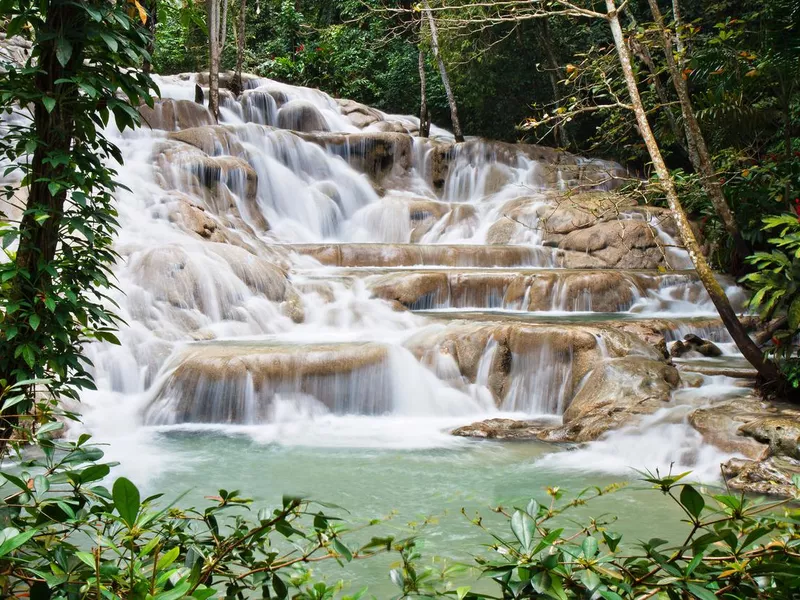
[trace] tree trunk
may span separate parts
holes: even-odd
[[[623,35],[615,0],[605,0],[608,20],[638,127],[666,196],[670,208],[683,241],[700,279],[718,311],[723,322],[744,357],[756,368],[763,385],[774,388],[781,388],[784,383],[784,379],[775,362],[766,360],[758,346],[751,340],[702,253],[680,201],[670,173],[665,163],[654,135],[647,119],[647,115],[641,99],[632,67],[630,54]]]
[[[548,66],[548,74],[553,95],[554,104],[557,110],[560,106],[560,99],[558,87],[558,82],[560,75],[560,68],[559,63],[552,49],[552,42],[549,31],[549,27],[546,19],[541,19],[539,23],[537,32]],[[569,144],[565,128],[562,124],[557,123],[554,130],[556,141],[561,147],[566,148]]]
[[[672,0],[673,13],[673,17],[675,25],[676,38],[676,43],[678,51],[681,55],[681,63],[683,60],[683,56],[685,48],[681,34],[682,22],[679,0]]]
[[[661,33],[660,39],[670,76],[678,96],[683,118],[690,158],[699,176],[702,185],[724,226],[733,241],[738,265],[742,265],[750,250],[740,231],[724,195],[715,170],[712,164],[710,154],[692,106],[687,84],[675,60],[672,48],[672,35],[666,27],[658,6],[655,0],[648,0],[654,20]]]
[[[215,119],[219,120],[219,73],[221,53],[224,47],[227,23],[228,0],[206,0],[207,12],[207,21],[209,33],[209,109]]]
[[[660,101],[667,116],[671,131],[677,142],[688,154],[689,150],[685,143],[685,137],[679,126],[671,107],[669,104],[669,99],[659,76],[657,68],[650,52],[647,46],[640,43],[632,37],[630,40],[630,46],[635,55],[646,65],[652,76],[656,93]],[[627,13],[632,26],[636,29],[637,25],[636,18],[629,9]]]
[[[418,65],[420,80],[420,92],[421,96],[419,117],[420,121],[419,132],[419,137],[429,138],[430,130],[430,117],[428,111],[426,85],[425,62],[424,53],[421,47],[418,54]]]
[[[50,113],[40,101],[35,104],[33,114],[35,133],[38,143],[31,159],[30,184],[24,214],[19,227],[19,245],[16,256],[16,266],[31,273],[41,273],[38,281],[27,281],[21,278],[7,293],[8,302],[25,302],[33,306],[36,296],[49,286],[50,275],[40,267],[54,261],[58,247],[61,222],[67,190],[52,194],[48,186],[49,181],[63,179],[64,164],[55,165],[45,159],[54,152],[71,153],[75,125],[73,110],[79,91],[71,78],[84,59],[83,46],[73,43],[71,56],[64,67],[57,58],[59,33],[64,27],[87,27],[84,10],[76,10],[71,2],[61,1],[52,3],[43,26],[35,33],[34,50],[38,50],[37,72],[35,78],[37,91],[58,100]],[[17,422],[17,417],[1,417],[0,422],[0,456],[4,453],[7,443]],[[15,368],[11,360],[6,373],[0,373],[0,378],[12,383]],[[6,316],[6,324],[10,325],[15,316]],[[36,217],[43,213],[49,217],[43,220]],[[21,367],[23,359],[19,358]]]
[[[208,107],[215,119],[219,120],[219,61],[221,49],[219,47],[219,30],[220,0],[207,0],[207,22],[209,34],[209,84]]]
[[[423,7],[428,20],[431,37],[431,46],[438,65],[443,85],[444,86],[450,109],[453,131],[456,142],[463,142],[464,138],[459,121],[456,101],[452,89],[446,67],[439,51],[438,34],[434,17],[429,4],[428,0],[423,0]]]
[[[243,91],[242,76],[242,72],[245,48],[246,14],[246,0],[241,0],[239,9],[237,39],[237,59],[234,76],[231,83],[231,91],[237,96]]]

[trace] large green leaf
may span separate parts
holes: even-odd
[[[703,497],[695,488],[690,485],[684,485],[681,491],[680,498],[680,502],[693,517],[697,518],[701,513],[705,505]]]
[[[112,494],[114,505],[123,521],[131,528],[135,522],[140,508],[140,495],[138,490],[134,484],[126,478],[120,477],[115,482],[112,490]]]
[[[533,537],[535,526],[533,519],[526,513],[518,510],[512,515],[511,526],[512,531],[526,553],[530,551],[533,541]]]

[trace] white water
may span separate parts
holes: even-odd
[[[118,195],[121,230],[116,247],[122,258],[117,267],[122,345],[94,344],[87,348],[100,391],[83,395],[84,429],[110,445],[110,455],[136,476],[156,472],[165,465],[156,437],[165,430],[214,431],[245,436],[263,445],[399,449],[464,448],[471,443],[449,435],[450,428],[491,416],[561,415],[571,396],[572,352],[542,347],[513,357],[508,394],[498,410],[488,386],[494,345],[484,347],[473,384],[463,379],[451,353],[436,348],[422,364],[402,344],[432,327],[426,319],[373,297],[367,279],[293,252],[279,244],[332,242],[417,243],[468,247],[486,244],[491,224],[500,219],[509,200],[530,196],[534,207],[546,203],[548,191],[564,191],[580,182],[575,172],[554,165],[473,141],[456,150],[441,191],[431,183],[433,142],[412,139],[407,170],[397,168],[403,153],[396,147],[384,181],[397,187],[380,196],[366,176],[349,165],[366,150],[363,144],[317,144],[273,126],[290,117],[287,107],[314,107],[330,131],[360,133],[332,98],[318,91],[263,81],[246,93],[242,104],[227,102],[207,157],[195,148],[169,141],[165,132],[142,130],[116,138],[126,160],[119,179],[130,189]],[[270,348],[260,360],[291,361],[282,349],[359,342],[377,343],[387,348],[386,358],[332,376],[314,372],[301,376],[293,365],[283,375],[259,387],[249,370],[245,379],[188,380],[194,391],[191,420],[175,410],[185,383],[171,384],[185,354],[198,341],[260,344]],[[620,474],[635,466],[654,468],[674,461],[713,479],[725,455],[705,444],[673,408],[644,419],[638,424],[579,450],[548,455],[541,464]],[[618,310],[655,316],[715,314],[704,292],[688,277],[650,275],[660,281],[643,292],[632,279],[631,301]],[[557,287],[545,315],[593,311],[592,294]],[[555,267],[554,251],[543,247],[541,230],[531,226],[514,243],[531,249],[534,267]],[[504,289],[484,295],[469,293],[438,308],[482,309],[503,306]],[[162,95],[178,99],[193,98],[193,81],[161,80]],[[205,219],[213,231],[204,239],[192,232],[191,218]],[[581,161],[581,169],[613,172],[612,163]],[[671,247],[672,267],[685,267],[685,252]],[[511,309],[526,311],[532,292],[528,289]],[[415,118],[382,115],[413,130]],[[322,370],[336,368],[352,358],[335,356]],[[303,322],[293,320],[292,307],[302,306]],[[712,398],[720,391],[712,383],[702,389]],[[596,189],[608,189],[612,184],[600,176]],[[450,140],[448,132],[433,130],[438,140]],[[412,264],[392,268],[414,273]],[[280,108],[274,95],[288,101]]]

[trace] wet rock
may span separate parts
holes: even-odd
[[[388,186],[397,189],[405,188],[404,182],[412,167],[412,139],[408,134],[374,131],[366,131],[352,134],[330,133],[298,133],[305,140],[320,145],[344,158],[353,168],[368,175],[374,184],[389,183],[397,184]]]
[[[207,242],[190,251],[178,245],[168,245],[156,247],[130,258],[135,283],[152,295],[154,300],[164,302],[181,309],[195,309],[206,315],[219,319],[238,305],[244,293],[259,294],[272,301],[279,302],[284,300],[289,286],[285,272],[278,266],[237,246]]]
[[[714,403],[710,406],[693,411],[688,418],[690,424],[701,433],[706,441],[727,452],[733,452],[741,454],[751,459],[764,458],[768,449],[767,445],[743,434],[741,430],[742,426],[764,414],[765,405],[755,397],[750,394],[743,397]]]
[[[761,418],[744,424],[738,429],[742,434],[750,437],[761,443],[768,445],[770,454],[776,456],[786,456],[796,459],[800,459],[800,421],[796,415],[789,416],[787,415]]]
[[[215,125],[186,129],[168,134],[168,139],[182,142],[198,149],[208,156],[228,155],[239,156],[244,155],[244,150],[236,137],[225,127]]]
[[[277,125],[281,128],[295,131],[308,132],[321,131],[326,132],[330,130],[324,117],[317,107],[313,104],[307,101],[301,100],[291,100],[283,105],[278,111],[277,120]]]
[[[456,429],[451,432],[454,436],[509,441],[537,440],[541,436],[545,436],[548,429],[553,425],[546,421],[521,421],[512,419],[496,418],[470,424]]]
[[[382,414],[392,409],[392,376],[387,360],[387,347],[380,344],[361,343],[301,345],[260,343],[241,341],[190,345],[174,359],[174,369],[145,414],[145,422],[149,424],[193,423],[228,423],[247,424],[268,422],[276,419],[276,398],[297,402],[302,409],[320,414],[329,411],[340,414]]]
[[[658,239],[657,232],[646,222],[635,220],[617,220],[597,224],[587,228],[574,231],[565,236],[559,243],[560,249],[586,253],[601,259],[608,267],[625,268],[654,268],[664,263],[664,250]]]
[[[302,323],[305,319],[305,309],[301,298],[298,293],[291,289],[287,291],[286,298],[281,305],[281,311],[295,323]]]
[[[296,252],[311,256],[325,265],[344,267],[380,267],[430,265],[486,267],[502,266],[508,267],[535,264],[541,256],[536,248],[517,246],[491,246],[396,244],[296,244],[291,247]]]
[[[187,100],[164,99],[155,99],[153,108],[146,105],[139,106],[139,112],[142,118],[142,124],[152,129],[158,129],[173,132],[198,127],[215,125],[215,120],[207,108],[200,104]]]
[[[384,117],[381,112],[368,106],[349,99],[336,99],[342,113],[357,127],[361,129],[378,122],[384,121]]]
[[[733,458],[722,466],[723,474],[726,478],[726,483],[730,488],[748,493],[785,497],[797,497],[800,492],[793,482],[793,477],[800,473],[800,462],[772,458],[762,461],[739,459]]]
[[[721,349],[712,342],[701,338],[694,334],[687,334],[682,341],[676,341],[670,350],[670,356],[674,357],[691,356],[693,352],[700,356],[711,357],[717,357],[722,355]]]
[[[679,373],[673,367],[661,361],[637,357],[626,357],[607,360],[593,371],[584,385],[575,395],[564,414],[564,425],[550,433],[549,438],[553,440],[582,442],[596,440],[609,430],[620,428],[640,415],[652,414],[670,403],[672,390],[680,383]]]

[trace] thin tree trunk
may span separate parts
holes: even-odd
[[[557,110],[560,106],[560,99],[558,87],[558,82],[560,75],[560,68],[559,63],[552,49],[552,41],[550,35],[547,19],[541,19],[538,26],[537,33],[548,64],[548,72],[554,103]],[[554,132],[557,143],[562,147],[566,148],[569,144],[564,126],[559,123],[556,124]]]
[[[206,0],[209,35],[209,52],[210,56],[209,67],[209,109],[215,119],[219,120],[219,73],[221,53],[224,47],[227,25],[228,0]]]
[[[51,113],[41,102],[35,104],[33,114],[35,134],[39,141],[31,159],[30,184],[25,213],[19,227],[19,245],[15,259],[17,267],[30,273],[42,272],[41,279],[34,282],[21,280],[8,291],[7,300],[11,302],[26,302],[33,306],[36,295],[48,287],[50,276],[36,265],[52,263],[58,250],[60,222],[68,191],[51,192],[48,183],[63,178],[63,173],[67,166],[50,162],[45,159],[56,150],[70,156],[74,137],[74,105],[79,92],[76,84],[72,83],[73,74],[84,59],[83,45],[73,43],[71,56],[64,67],[57,58],[59,31],[66,27],[87,27],[84,10],[76,10],[70,1],[52,2],[42,29],[36,32],[33,49],[38,51],[37,72],[35,76],[36,90],[58,100]],[[4,452],[17,421],[17,417],[0,417],[0,456]],[[12,383],[15,368],[12,361],[5,373],[0,373],[0,378]],[[15,317],[7,314],[6,325],[10,325]],[[46,214],[48,218],[41,220],[40,214]]]
[[[658,177],[664,190],[668,203],[683,241],[700,279],[718,311],[723,322],[739,349],[745,357],[756,369],[763,383],[768,386],[782,387],[784,380],[775,362],[766,360],[758,346],[751,340],[702,253],[680,201],[670,173],[665,163],[647,117],[639,92],[631,63],[631,57],[623,35],[615,0],[605,0],[607,16],[629,95],[639,129]]]
[[[671,33],[666,27],[659,8],[655,0],[648,0],[654,20],[661,33],[660,39],[671,79],[677,93],[682,113],[690,157],[704,189],[728,233],[732,238],[739,265],[743,264],[744,260],[750,253],[750,248],[742,236],[733,214],[729,207],[711,160],[708,148],[693,109],[687,85],[674,58]]]
[[[231,84],[231,91],[237,96],[243,91],[242,76],[242,72],[245,48],[246,16],[246,0],[241,0],[240,5],[238,18],[237,45],[237,60],[234,75]]]
[[[423,6],[428,20],[431,37],[431,44],[434,56],[438,64],[443,85],[444,86],[450,109],[453,131],[456,142],[463,142],[464,138],[459,121],[456,101],[452,89],[446,67],[439,51],[438,33],[434,17],[429,4],[428,0],[423,0]]]
[[[219,28],[220,0],[207,0],[207,22],[209,34],[209,88],[208,107],[215,119],[219,120],[219,60],[220,56],[219,39]]]
[[[673,14],[673,20],[674,18],[676,37],[675,35],[677,49],[681,56],[681,61],[682,63],[685,49],[681,34],[682,22],[679,0],[672,0]]]
[[[426,85],[425,63],[424,52],[420,46],[418,57],[418,65],[420,80],[420,92],[421,96],[419,117],[420,121],[419,132],[419,137],[429,138],[430,130],[430,119],[428,111]]]
[[[631,48],[635,55],[645,64],[652,75],[656,93],[660,101],[667,116],[671,131],[677,142],[687,153],[691,151],[687,146],[685,140],[685,136],[680,127],[669,103],[669,99],[659,76],[657,68],[650,52],[646,45],[639,43],[635,38],[630,37]],[[636,19],[632,12],[628,9],[627,14],[633,27],[637,27]]]

